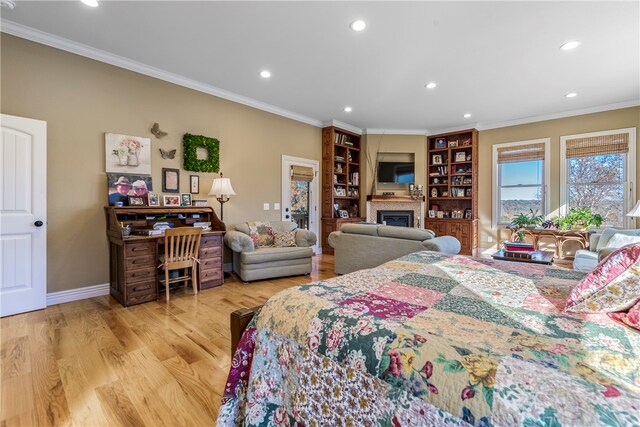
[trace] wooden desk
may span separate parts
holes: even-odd
[[[175,208],[165,207],[105,207],[107,219],[107,232],[109,243],[110,271],[110,294],[124,306],[129,306],[156,300],[158,296],[158,248],[164,241],[164,236],[122,236],[122,224],[142,228],[147,228],[157,221],[164,221],[172,223],[176,226],[188,226],[196,221],[211,222],[215,231],[203,232],[200,245],[198,275],[199,291],[223,284],[223,248],[222,239],[224,232],[224,224],[218,219],[211,207],[194,208],[190,207]],[[165,218],[159,219],[145,219],[152,216]],[[201,216],[193,219],[193,214]]]

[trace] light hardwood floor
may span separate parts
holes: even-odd
[[[227,279],[222,287],[206,290],[195,296],[190,291],[178,290],[172,293],[168,306],[163,300],[126,308],[107,296],[51,306],[43,310],[0,319],[1,404],[0,409],[0,427],[69,425],[78,426],[212,426],[215,422],[230,362],[229,313],[239,308],[256,306],[263,303],[273,294],[288,287],[335,276],[333,272],[333,255],[314,256],[312,276],[299,276],[244,284],[236,278]]]

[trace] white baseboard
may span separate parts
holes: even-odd
[[[106,284],[101,284],[80,288],[63,291],[48,293],[46,299],[46,305],[49,306],[84,299],[100,296],[109,295],[109,290],[110,286],[107,282]]]

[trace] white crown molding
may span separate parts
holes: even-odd
[[[620,109],[634,107],[640,105],[640,99],[634,100],[581,109],[530,117],[501,122],[482,124],[482,123],[478,126],[478,130],[486,130],[519,125],[543,121],[563,118],[588,114],[601,112]]]
[[[367,128],[363,130],[363,134],[374,135],[405,135],[424,136],[428,135],[429,130],[425,129],[383,129],[371,128]]]
[[[48,293],[46,297],[46,305],[49,306],[84,299],[101,296],[108,295],[110,286],[107,282],[106,284],[101,284],[58,292]]]
[[[455,132],[475,128],[480,130],[480,123],[469,123],[462,125],[453,127],[437,129],[428,131],[427,136],[435,135],[439,134]]]
[[[329,120],[322,122],[322,128],[331,126],[338,127],[342,129],[350,131],[359,135],[362,135],[362,129],[352,125],[336,120],[331,119],[333,120]]]
[[[172,73],[123,57],[82,44],[4,19],[0,19],[0,31],[15,36],[39,43],[122,68],[215,96],[304,123],[318,127],[322,127],[322,121],[289,111],[266,103],[206,84]]]

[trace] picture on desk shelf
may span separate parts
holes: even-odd
[[[433,155],[432,158],[432,164],[434,165],[438,165],[442,164],[442,156],[440,155]]]
[[[455,161],[458,162],[462,162],[466,161],[466,153],[464,152],[457,152],[455,156]]]
[[[163,198],[163,206],[180,206],[180,197],[178,196],[168,196],[164,195]]]
[[[436,218],[436,211],[434,210],[429,210],[428,213],[428,217],[431,218]]]
[[[145,199],[144,197],[132,196],[128,196],[128,202],[129,206],[145,206]]]
[[[195,199],[192,201],[192,205],[196,207],[201,207],[208,206],[208,201],[205,199]]]
[[[436,138],[435,143],[435,148],[438,149],[442,148],[446,148],[446,139],[444,138]]]
[[[159,195],[156,193],[148,193],[148,205],[151,206],[160,206],[160,204]]]
[[[472,210],[468,208],[464,210],[464,218],[467,219],[472,219]]]
[[[192,204],[192,198],[191,194],[187,193],[182,193],[181,196],[181,201],[180,205],[183,206],[191,206]]]
[[[436,212],[437,218],[444,218],[444,212],[442,211],[438,211]]]
[[[108,173],[118,173],[147,175],[151,175],[151,140],[147,138],[110,133],[105,133],[105,142],[106,160],[105,171]]]
[[[349,216],[348,211],[346,210],[339,210],[340,219],[341,218],[348,218]]]
[[[107,175],[109,199],[109,205],[118,205],[120,202],[124,207],[129,204],[128,196],[147,197],[148,191],[152,190],[152,180],[151,176],[128,175],[108,173]]]

